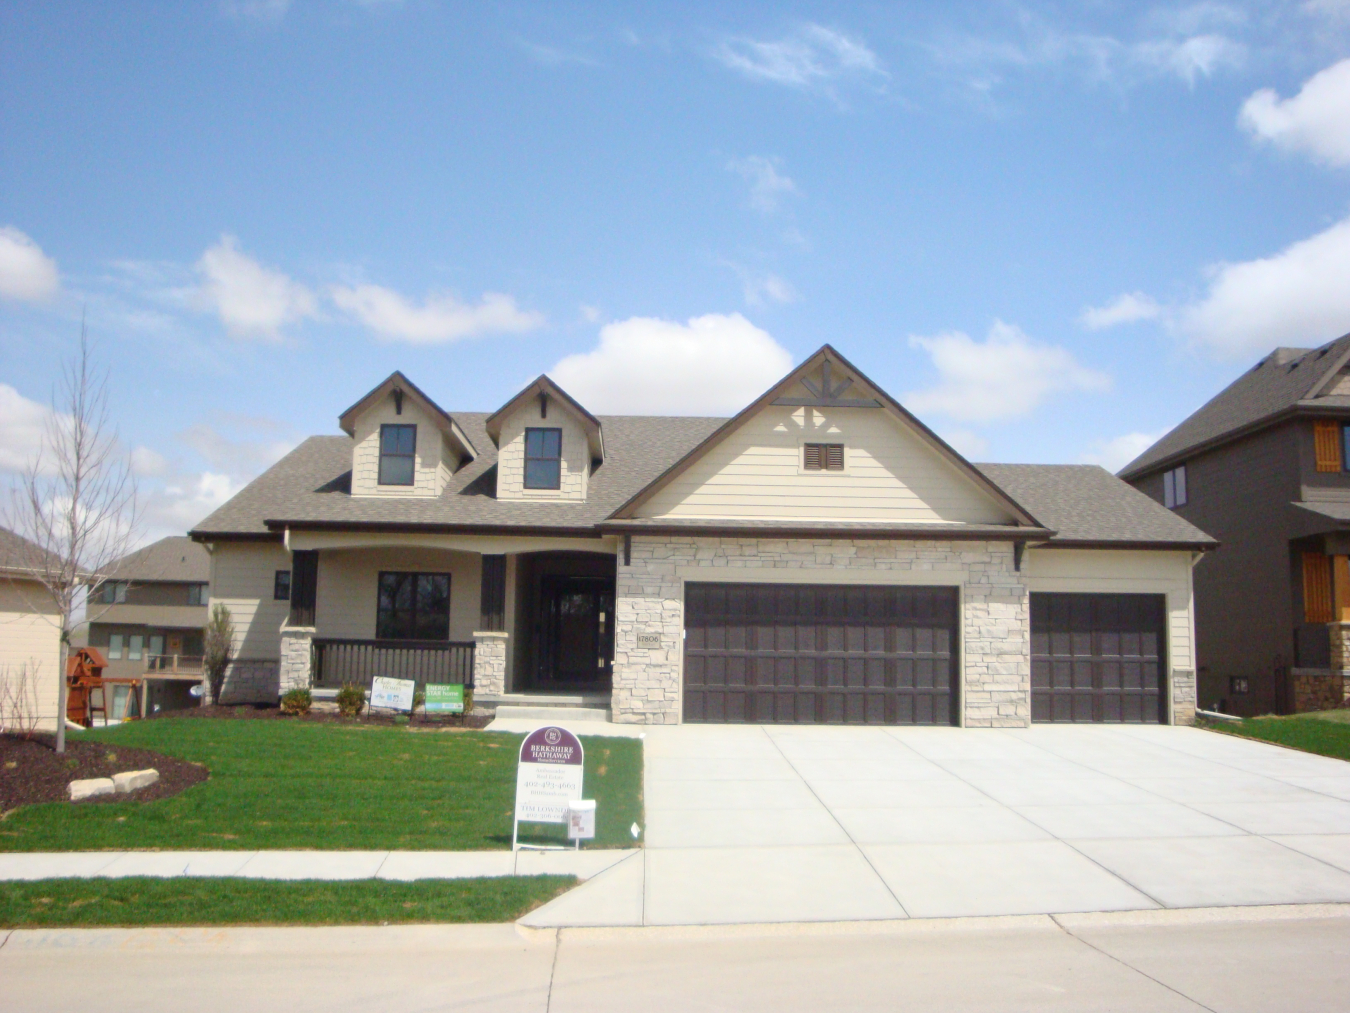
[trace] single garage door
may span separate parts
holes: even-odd
[[[958,596],[956,588],[826,585],[688,583],[685,589],[684,715],[688,722],[934,724],[955,724]]]
[[[1161,723],[1165,720],[1166,696],[1163,682],[1166,670],[1165,625],[1165,595],[1128,594],[1031,593],[1030,597],[1032,641],[1032,720],[1040,722],[1102,722]]]

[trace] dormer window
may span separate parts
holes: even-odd
[[[526,489],[559,490],[561,483],[561,459],[562,431],[557,428],[525,428],[525,452],[524,485]]]
[[[416,425],[400,424],[383,424],[380,428],[380,451],[378,481],[379,485],[413,486],[415,476]]]

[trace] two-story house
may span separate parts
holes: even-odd
[[[209,597],[210,558],[202,546],[185,536],[169,536],[126,556],[109,566],[104,577],[90,588],[87,606],[88,626],[87,643],[101,650],[107,660],[106,677],[135,678],[152,671],[200,669]]]
[[[211,552],[211,601],[230,608],[238,640],[222,698],[272,700],[291,687],[329,688],[382,675],[474,684],[478,701],[499,707],[540,697],[603,707],[623,722],[832,722],[1022,726],[1034,720],[1190,722],[1193,712],[1191,566],[1214,540],[1098,467],[971,464],[827,344],[733,418],[596,416],[543,376],[493,412],[448,412],[396,371],[339,416],[340,435],[310,437],[191,532]]]
[[[1348,335],[1315,349],[1278,347],[1123,469],[1120,476],[1177,514],[1219,539],[1220,549],[1205,556],[1194,572],[1200,705],[1244,715],[1341,707],[1350,659],[1350,441],[1350,339]]]

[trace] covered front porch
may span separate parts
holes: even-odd
[[[492,704],[514,695],[609,698],[614,654],[614,609],[617,544],[613,538],[546,538],[289,531],[286,542],[292,558],[288,579],[289,612],[281,631],[279,692],[296,688],[335,689],[349,683],[369,688],[376,675],[412,680],[421,687],[429,683],[462,684],[473,689],[478,702]]]

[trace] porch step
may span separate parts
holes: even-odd
[[[560,723],[575,722],[609,722],[612,714],[608,708],[602,708],[575,706],[520,706],[512,704],[497,706],[495,712],[496,719],[524,719],[556,722]]]
[[[507,693],[498,695],[475,694],[475,702],[487,706],[539,707],[548,708],[594,708],[609,709],[611,697],[609,693],[586,693],[570,694],[548,693]]]

